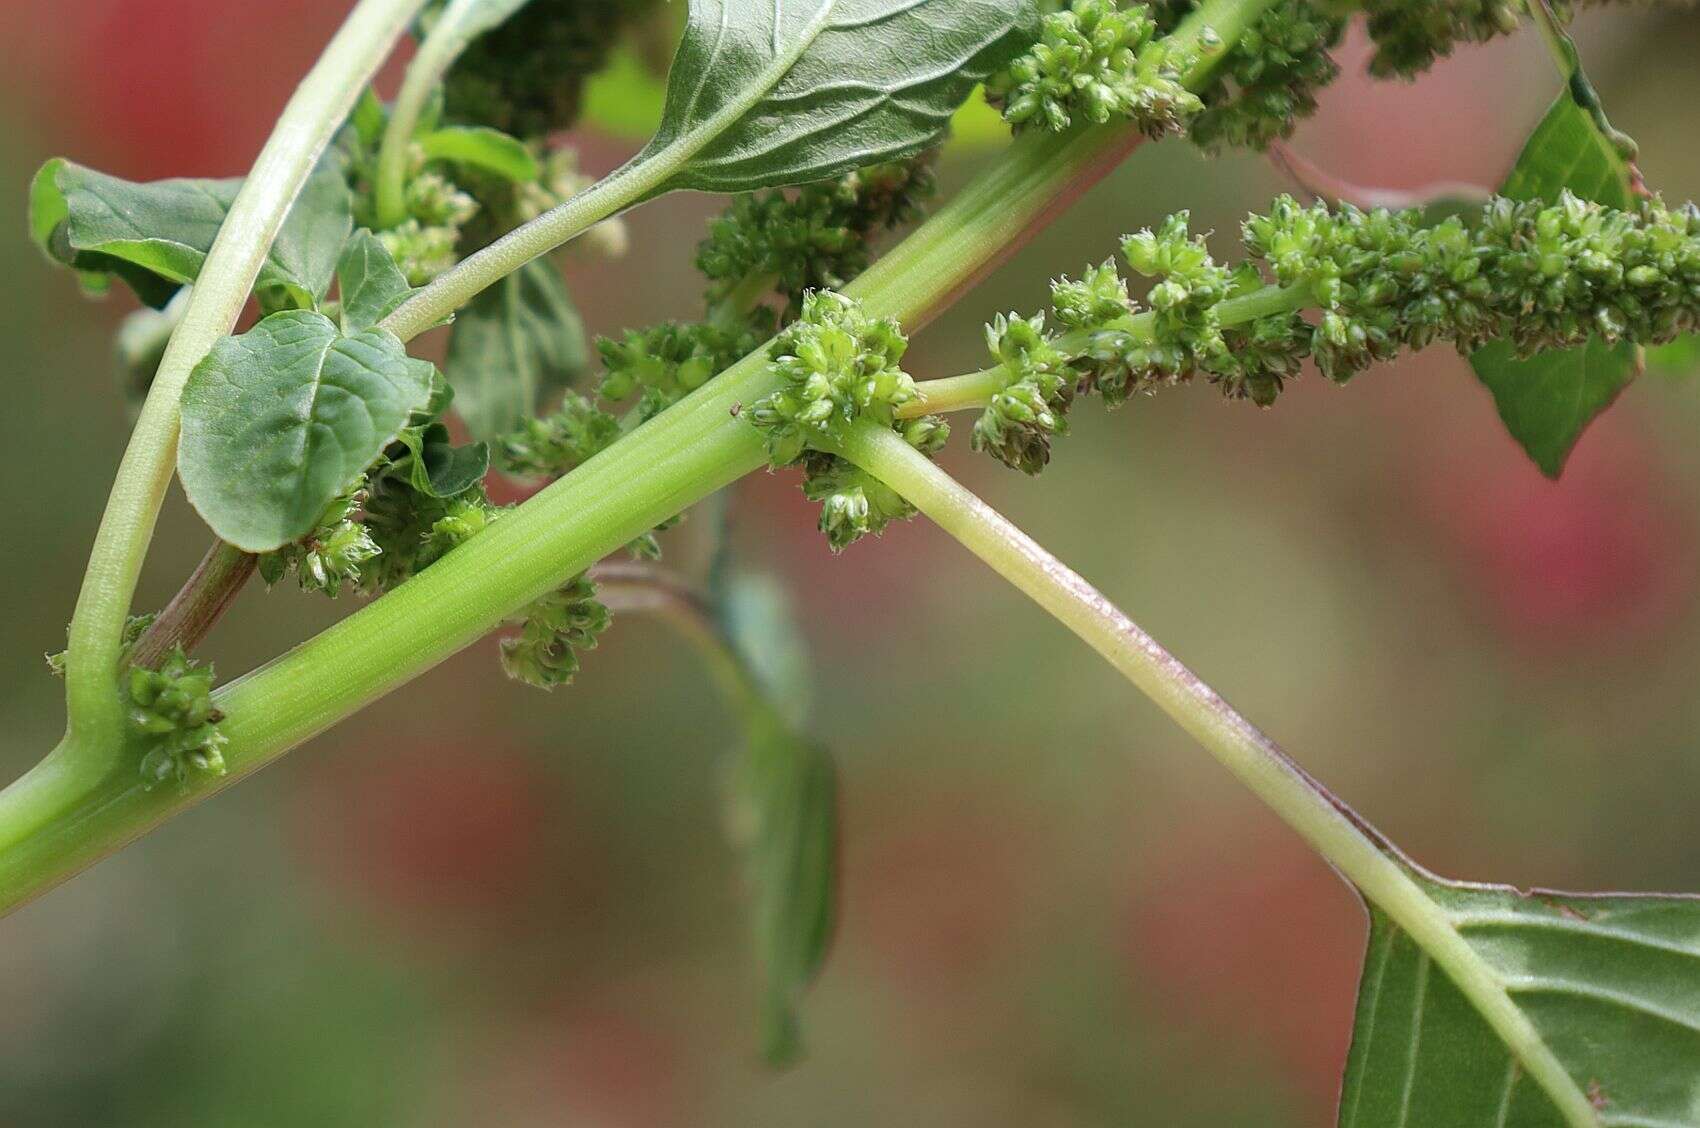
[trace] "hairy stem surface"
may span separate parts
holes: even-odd
[[[1150,698],[1428,952],[1495,1030],[1523,1066],[1576,1128],[1598,1125],[1595,1110],[1484,960],[1462,939],[1446,915],[1399,864],[1342,809],[1341,805],[1273,742],[1086,581],[889,429],[866,424],[855,427],[841,447],[845,457],[892,488],[1104,657],[1137,688]]]

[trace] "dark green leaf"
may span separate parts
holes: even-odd
[[[1510,888],[1460,885],[1424,878],[1422,884],[1460,934],[1483,957],[1578,1086],[1597,1105],[1602,1125],[1689,1128],[1700,1124],[1700,899],[1662,896],[1583,896],[1520,893]],[[1565,1128],[1566,1123],[1544,1092],[1524,1075],[1494,1032],[1411,937],[1374,911],[1339,1119],[1342,1128]]]
[[[670,71],[663,120],[657,134],[635,161],[683,159],[662,188],[739,192],[772,185],[824,179],[863,165],[914,154],[940,140],[954,112],[980,80],[1030,43],[1037,33],[1037,7],[1028,0],[692,0],[686,30]]]
[[[418,140],[427,159],[442,160],[475,168],[517,183],[533,181],[539,177],[541,171],[537,158],[524,143],[500,131],[486,127],[445,127],[421,136]]]
[[[444,368],[455,391],[455,407],[476,439],[490,439],[514,431],[523,419],[536,414],[551,393],[569,385],[584,371],[589,359],[584,328],[558,271],[548,260],[542,259],[529,263],[479,295],[456,318]]]
[[[753,729],[738,770],[738,809],[745,839],[747,870],[755,899],[755,939],[765,978],[762,1014],[763,1057],[777,1065],[796,1059],[801,1047],[797,1010],[802,994],[820,971],[836,925],[837,840],[836,774],[829,754],[774,717]]]
[[[238,179],[210,180],[174,179],[137,184],[57,158],[38,171],[30,192],[30,229],[36,242],[50,257],[81,272],[90,282],[116,276],[131,286],[144,302],[159,307],[169,300],[179,286],[195,279],[242,182]],[[332,151],[315,169],[287,218],[260,273],[256,288],[281,290],[292,303],[309,308],[324,296],[334,275],[337,256],[352,227],[352,200],[339,152]]]
[[[267,317],[245,334],[221,340],[191,374],[183,396],[179,473],[191,502],[222,540],[250,552],[269,552],[308,534],[334,499],[351,485],[397,436],[413,412],[424,406],[431,396],[432,365],[409,358],[396,336],[379,328],[344,337],[326,316],[309,311],[287,311]]]
[[[341,322],[344,333],[357,332],[375,325],[396,308],[412,291],[403,273],[381,241],[367,229],[361,229],[352,236],[344,247],[336,268],[341,309]]]
[[[415,490],[434,498],[452,498],[464,493],[482,481],[489,467],[489,447],[482,442],[456,447],[453,443],[447,427],[440,423],[431,423],[421,428],[408,428],[401,433],[400,440],[408,447],[407,468],[409,482]]]
[[[1471,356],[1472,367],[1492,394],[1506,427],[1546,475],[1556,478],[1583,430],[1638,373],[1638,349],[1631,344],[1607,345],[1596,341],[1579,349],[1543,352],[1521,360],[1502,343],[1488,346]],[[1518,200],[1555,200],[1565,188],[1580,197],[1623,209],[1631,205],[1630,169],[1616,147],[1600,132],[1594,120],[1567,92],[1560,95],[1526,144],[1500,192]]]

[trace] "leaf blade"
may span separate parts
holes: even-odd
[[[1582,433],[1639,372],[1640,352],[1632,343],[1609,344],[1596,340],[1574,350],[1550,350],[1522,359],[1505,343],[1490,344],[1469,357],[1473,370],[1492,395],[1504,425],[1545,475],[1556,479]],[[1524,146],[1500,193],[1517,200],[1555,200],[1563,189],[1590,200],[1622,209],[1632,205],[1629,166],[1590,116],[1567,92],[1561,93]]]
[[[689,20],[669,76],[661,128],[633,164],[677,151],[685,157],[660,188],[731,192],[827,178],[869,163],[908,156],[937,142],[972,88],[1036,34],[1035,5],[988,0],[807,0],[803,3],[734,4],[731,0],[692,0]]]
[[[287,310],[264,319],[244,335],[222,339],[191,374],[184,391],[179,473],[190,501],[222,540],[250,552],[270,552],[309,533],[331,502],[357,479],[430,398],[432,365],[408,358],[399,340],[383,329],[369,329],[347,337],[323,314]]]
[[[515,430],[523,419],[537,412],[549,394],[571,385],[587,369],[589,353],[585,330],[560,273],[546,258],[529,263],[479,295],[456,318],[444,368],[455,393],[454,405],[475,439],[488,440]]]
[[[33,239],[49,258],[86,274],[120,277],[148,304],[161,308],[181,285],[194,281],[241,186],[241,179],[171,179],[148,182],[127,181],[57,157],[42,166],[31,185],[29,223]],[[352,201],[341,154],[333,151],[320,160],[287,217],[260,271],[256,288],[282,288],[298,306],[311,307],[330,288],[338,253],[352,228]]]
[[[1570,1075],[1599,1108],[1604,1124],[1700,1125],[1700,899],[1690,897],[1526,894],[1504,887],[1457,884],[1418,875],[1418,879],[1455,928],[1487,962]],[[1373,909],[1371,933],[1340,1108],[1339,1128],[1517,1126],[1555,1128],[1567,1124],[1549,1098],[1514,1065],[1511,1053],[1457,991],[1403,932]]]
[[[344,333],[358,332],[377,324],[413,292],[404,274],[382,242],[369,230],[362,228],[353,235],[342,249],[336,268],[341,308],[341,321]]]

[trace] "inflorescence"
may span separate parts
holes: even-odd
[[[1304,205],[1282,196],[1268,214],[1249,216],[1241,230],[1252,261],[1232,270],[1216,262],[1182,213],[1124,240],[1123,256],[1134,272],[1155,279],[1142,305],[1131,300],[1121,277],[1110,263],[1053,285],[1051,332],[1042,317],[1000,317],[988,330],[999,387],[974,429],[974,446],[1029,474],[1042,468],[1074,394],[1099,392],[1112,407],[1132,395],[1203,375],[1229,396],[1269,405],[1308,356],[1328,378],[1340,383],[1373,363],[1444,340],[1466,354],[1493,340],[1507,340],[1523,355],[1577,346],[1591,339],[1659,344],[1700,326],[1700,210],[1649,200],[1630,210],[1613,209],[1566,194],[1553,204],[1495,199],[1473,216],[1427,223],[1419,210],[1366,212],[1351,206]]]
[[[724,214],[713,221],[696,254],[696,266],[709,281],[708,296],[711,306],[735,297],[748,280],[765,281],[787,299],[787,317],[796,317],[805,289],[838,289],[867,268],[871,257],[870,239],[876,234],[916,220],[936,188],[929,151],[913,158],[868,166],[837,178],[792,189],[773,189],[738,196]]]
[[[180,646],[170,651],[157,669],[131,668],[125,683],[130,728],[145,748],[139,767],[145,784],[151,787],[172,779],[182,787],[195,775],[221,776],[226,772],[222,752],[227,740],[217,727],[223,718],[213,703],[211,693],[215,679],[212,667],[187,658]]]
[[[774,369],[784,385],[751,407],[746,415],[765,435],[770,464],[776,468],[803,463],[806,495],[823,504],[820,526],[836,551],[915,512],[902,498],[831,452],[835,441],[850,426],[863,420],[898,431],[914,448],[930,456],[948,440],[949,426],[933,416],[900,421],[896,412],[917,397],[914,380],[899,366],[908,343],[896,321],[869,317],[855,301],[831,291],[813,291],[805,296],[800,318],[780,335],[771,349]]]

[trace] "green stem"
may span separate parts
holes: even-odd
[[[374,181],[375,223],[382,229],[395,228],[407,219],[406,189],[410,150],[419,121],[434,89],[465,45],[441,23],[425,38],[407,68],[389,113],[379,150]]]
[[[983,407],[1009,384],[1009,371],[1000,366],[917,384],[918,397],[898,408],[898,418],[909,418]],[[1216,307],[1220,326],[1230,329],[1268,316],[1296,312],[1312,302],[1308,285],[1285,287],[1270,285],[1249,294],[1225,300]],[[1155,327],[1155,315],[1148,310],[1112,321],[1094,331],[1076,331],[1061,335],[1051,343],[1069,361],[1086,356],[1095,338],[1102,332],[1123,332],[1136,339],[1149,339]]]
[[[291,99],[226,216],[195,285],[183,318],[166,350],[122,462],[98,532],[70,629],[67,670],[70,740],[62,749],[95,777],[109,770],[123,737],[123,705],[115,679],[123,629],[155,521],[173,473],[179,427],[179,399],[188,374],[218,339],[231,331],[279,228],[327,142],[424,0],[361,0]]]
[[[769,273],[753,273],[741,279],[712,304],[708,312],[708,321],[717,327],[729,331],[739,329],[762,299],[775,289],[779,280],[778,275]]]
[[[33,781],[55,776],[62,755],[80,755],[74,738],[0,797],[0,913],[22,904],[178,812],[265,766],[296,745],[427,670],[498,625],[506,616],[617,548],[764,462],[759,433],[738,417],[744,407],[776,388],[763,348],[533,498],[484,533],[374,604],[218,693],[228,739],[226,777],[148,791],[129,773],[108,771],[55,790]],[[1001,160],[846,289],[876,316],[892,316],[917,329],[1113,167],[1140,141],[1136,130],[1119,123],[1058,134],[1032,132],[1018,139]],[[455,279],[453,270],[394,314],[386,326],[407,338],[436,323],[490,282],[564,240],[531,232]],[[1209,0],[1175,32],[1203,42],[1206,29],[1233,43],[1275,0]],[[554,231],[571,231],[584,215],[615,206],[585,202],[599,193],[625,194],[619,174],[557,210]],[[114,749],[122,736],[121,709],[110,674],[117,667],[115,648],[98,684],[111,701]],[[134,584],[133,566],[108,632],[116,645]],[[419,0],[364,0],[353,18],[381,6],[411,15]],[[169,481],[169,455],[160,466],[158,494]],[[1194,77],[1206,75],[1220,51],[1204,59]],[[54,803],[38,804],[30,796],[50,790]]]
[[[225,716],[227,775],[149,791],[131,773],[111,772],[73,792],[52,817],[36,818],[41,808],[0,797],[0,913],[21,904],[174,814],[224,789],[488,633],[509,615],[628,542],[766,462],[762,437],[739,415],[777,386],[764,347],[532,498],[481,534],[405,584],[269,664],[218,691],[217,701]],[[1116,164],[1140,139],[1132,128],[1106,125],[1064,134],[1027,134],[996,164],[846,289],[872,312],[919,327],[954,294],[1019,246],[1029,233]]]
[[[1484,959],[1463,940],[1444,911],[1326,790],[1214,691],[1089,584],[889,429],[866,424],[851,429],[840,450],[846,458],[887,484],[1094,649],[1181,726],[1433,957],[1575,1128],[1597,1128],[1598,1118],[1590,1103]]]

